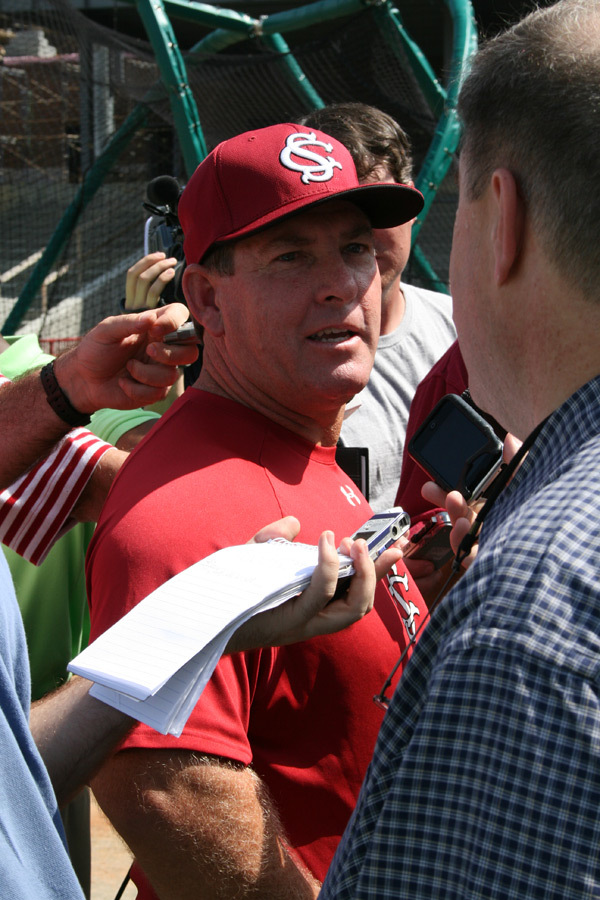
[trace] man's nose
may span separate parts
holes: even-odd
[[[349,303],[355,301],[360,294],[359,281],[355,268],[348,263],[342,256],[328,259],[321,268],[319,284],[317,291],[317,299],[321,302],[332,302]]]

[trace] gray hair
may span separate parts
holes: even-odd
[[[462,151],[465,155],[467,183],[462,186],[473,200],[485,190],[494,168],[505,167],[512,171],[547,256],[554,262],[558,271],[592,299],[600,297],[600,239],[598,218],[600,210],[600,2],[596,0],[561,0],[547,9],[537,9],[512,28],[493,39],[475,55],[470,72],[460,91],[458,110],[463,126]]]

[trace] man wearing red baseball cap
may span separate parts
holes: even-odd
[[[324,528],[341,537],[355,532],[372,514],[366,500],[334,461],[345,403],[367,383],[379,335],[380,286],[371,227],[390,227],[413,218],[422,208],[422,196],[410,186],[384,183],[360,187],[352,159],[342,144],[323,133],[288,123],[252,131],[223,142],[202,162],[190,180],[179,203],[187,265],[183,285],[192,315],[204,329],[204,362],[199,380],[180,398],[131,457],[113,487],[90,550],[87,574],[94,638],[167,578],[222,546],[243,542],[263,522],[294,514],[301,522],[300,541],[314,544]],[[260,896],[285,899],[315,897],[358,795],[382,718],[372,698],[425,617],[427,608],[401,562],[376,588],[374,611],[346,630],[284,647],[272,647],[223,658],[178,740],[139,725],[94,783],[100,802],[136,856],[135,876],[139,899]],[[235,591],[245,572],[235,570],[224,590]]]

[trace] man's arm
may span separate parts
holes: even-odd
[[[178,375],[177,366],[193,361],[198,349],[188,346],[165,345],[162,340],[163,335],[178,327],[188,316],[187,308],[180,304],[171,304],[161,309],[106,319],[89,332],[75,348],[58,357],[55,364],[55,373],[59,385],[74,408],[81,413],[90,413],[106,407],[131,409],[163,398]],[[13,383],[3,384],[0,390],[0,487],[5,488],[52,448],[71,428],[49,405],[37,371]]]
[[[36,565],[42,562],[54,542],[69,526],[73,508],[93,473],[98,462],[112,447],[82,427],[72,431],[45,457],[40,460],[21,477],[0,494],[0,540],[20,555]]]
[[[189,750],[128,748],[112,757],[93,780],[92,787],[104,811],[130,847],[162,900],[267,897],[271,900],[315,897],[320,887],[287,846],[278,818],[260,779],[249,767],[213,757],[201,757]],[[296,641],[348,625],[371,609],[377,575],[381,576],[400,556],[400,550],[392,550],[378,561],[378,571],[369,558],[364,540],[343,548],[353,555],[356,574],[346,597],[330,602],[337,582],[338,559],[332,532],[324,532],[319,541],[320,563],[308,590],[296,600],[255,617],[249,624],[253,632],[240,631],[229,645],[229,650],[270,643],[276,644]],[[258,532],[262,540],[278,533],[290,539],[298,532],[299,523],[291,517]]]
[[[0,488],[5,489],[35,463],[39,458],[45,454],[70,430],[70,426],[61,420],[48,405],[40,380],[39,371],[24,377],[15,383],[3,383],[0,390]]]
[[[90,682],[74,675],[68,682],[32,705],[30,713],[30,728],[52,782],[60,808],[70,801],[90,779],[126,734],[136,724],[134,720],[89,695]]]
[[[345,597],[332,601],[336,585],[339,564],[332,533],[324,532],[319,541],[319,562],[308,587],[302,594],[279,607],[256,616],[253,626],[247,623],[231,638],[226,653],[262,645],[287,643],[341,629],[358,620],[372,608],[376,580],[400,557],[400,551],[392,549],[381,555],[375,567],[369,558],[364,541],[357,541],[345,548],[353,557],[356,574]],[[30,719],[31,730],[50,775],[60,806],[64,805],[94,774],[134,724],[134,720],[88,695],[90,682],[75,676],[59,689],[32,705]],[[292,540],[300,530],[300,523],[293,517],[287,517],[262,528],[250,541],[261,542],[277,536]],[[258,780],[244,769],[235,769],[251,779],[255,796],[250,805],[255,811],[264,804],[265,815],[274,816],[260,790]],[[287,872],[292,864],[283,850],[275,869]],[[269,847],[279,847],[274,818],[270,819],[273,832]],[[132,782],[125,785],[135,808],[136,795]],[[115,759],[128,758],[131,750],[116,755]],[[252,793],[244,782],[244,796],[248,799]],[[173,787],[179,771],[176,766]],[[165,759],[160,750],[159,757]]]
[[[226,898],[267,897],[271,900],[310,900],[318,895],[319,884],[292,855],[288,849],[275,811],[258,776],[250,769],[210,757],[200,757],[188,751],[130,749],[119,753],[97,774],[92,786],[99,803],[132,850],[161,900],[222,900]]]
[[[113,481],[121,467],[129,455],[130,450],[126,451],[111,446],[101,457],[72,510],[71,516],[74,521],[81,522],[97,522],[108,493]]]

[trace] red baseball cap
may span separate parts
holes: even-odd
[[[418,215],[424,204],[422,194],[414,188],[398,184],[359,184],[352,157],[343,144],[323,132],[287,122],[247,132],[222,142],[199,164],[179,199],[178,213],[185,237],[184,252],[188,263],[201,261],[211,246],[252,234],[304,209],[340,197],[347,198],[365,212],[374,228],[388,228],[404,223]]]

